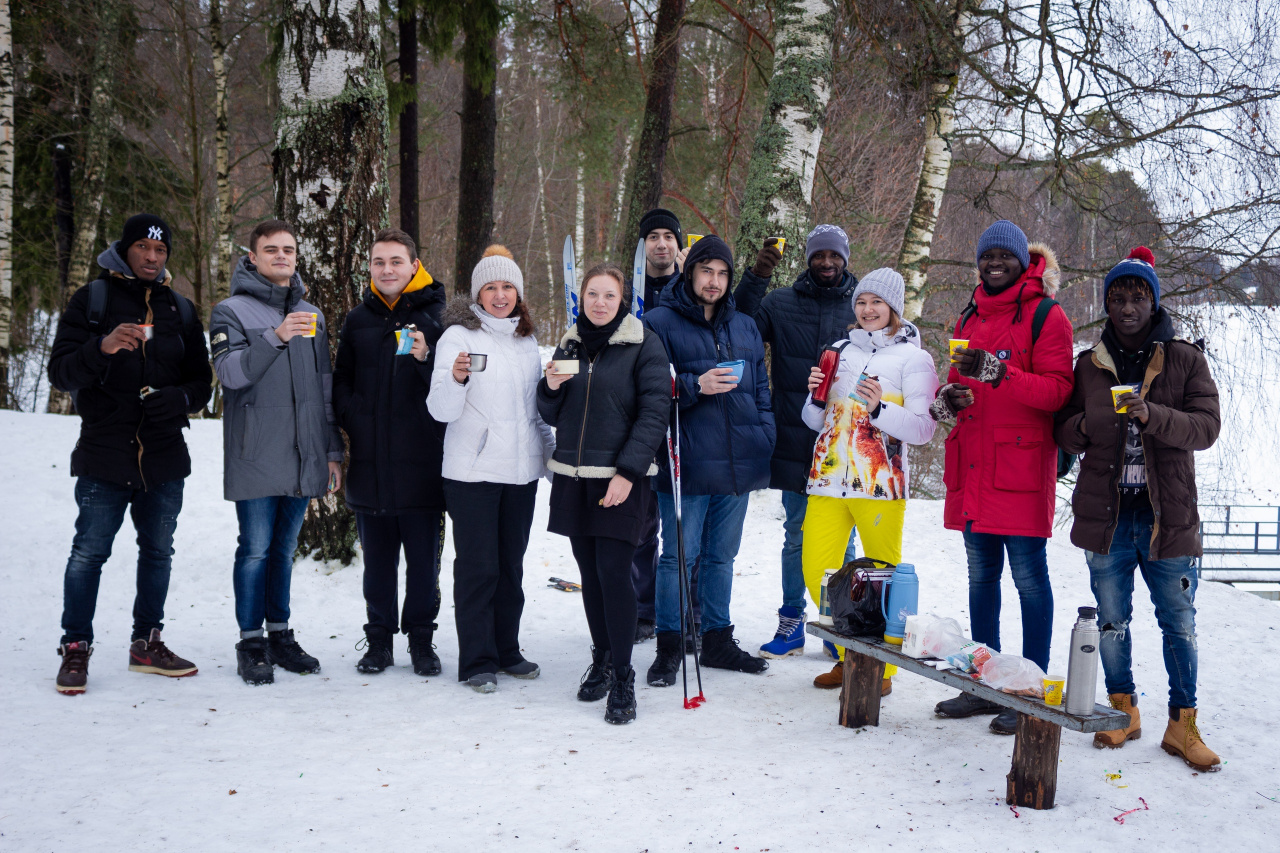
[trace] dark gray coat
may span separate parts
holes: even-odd
[[[343,460],[343,443],[331,406],[332,373],[324,314],[303,299],[304,287],[296,274],[289,287],[279,287],[264,279],[245,257],[240,260],[233,271],[230,297],[213,308],[210,326],[214,367],[224,390],[224,498],[237,501],[272,496],[318,497],[325,493],[329,476],[327,462]],[[294,336],[286,346],[274,333],[287,314],[296,311],[319,314],[315,337]]]

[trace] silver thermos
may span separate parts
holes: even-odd
[[[1079,617],[1072,630],[1068,669],[1065,706],[1067,713],[1075,715],[1090,715],[1094,713],[1095,706],[1100,634],[1097,622],[1097,610],[1093,607],[1079,607],[1078,611]]]

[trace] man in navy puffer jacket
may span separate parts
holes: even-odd
[[[720,238],[712,235],[700,239],[688,252],[682,274],[663,291],[660,307],[645,313],[644,322],[660,337],[676,370],[680,431],[684,549],[687,563],[700,562],[699,591],[704,665],[758,674],[768,663],[737,648],[729,613],[734,560],[739,547],[750,491],[769,487],[771,457],[776,438],[762,341],[754,320],[737,312],[730,290],[732,252]],[[674,499],[664,458],[664,470],[656,480],[662,524],[662,553],[659,563],[656,600],[658,654],[647,676],[650,686],[674,685],[682,653]],[[716,366],[739,361],[732,368]]]

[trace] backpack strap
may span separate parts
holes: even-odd
[[[961,314],[957,322],[953,336],[958,338],[962,333],[965,326],[970,319],[977,314],[977,306],[972,296],[970,301]]]
[[[1054,307],[1060,304],[1053,299],[1046,296],[1040,300],[1033,316],[1032,325],[1032,342],[1033,346],[1038,339],[1049,314]]]
[[[95,333],[99,331],[106,317],[109,291],[109,282],[104,278],[99,277],[90,283],[89,304],[87,314],[87,319],[90,329]]]
[[[192,301],[177,292],[171,288],[170,291],[174,299],[179,315],[184,334],[189,333],[194,327],[196,322],[195,317],[195,307]]]

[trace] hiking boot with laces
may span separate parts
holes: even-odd
[[[267,638],[267,656],[271,663],[279,666],[287,671],[299,674],[319,673],[321,669],[319,661],[304,651],[294,637],[293,628],[278,631],[269,631]]]
[[[162,641],[160,629],[151,629],[149,638],[144,640],[140,638],[133,641],[129,648],[129,671],[158,674],[170,677],[183,677],[197,674],[198,669],[193,663],[181,658],[168,649]]]
[[[581,679],[577,697],[580,701],[589,702],[597,701],[605,697],[612,685],[614,674],[611,662],[611,650],[600,651],[592,647],[592,663]]]
[[[636,717],[636,699],[634,686],[635,674],[633,667],[629,666],[614,671],[613,683],[608,696],[604,718],[606,722],[620,725],[634,721]]]
[[[1141,735],[1141,722],[1135,694],[1108,694],[1109,705],[1114,709],[1129,714],[1130,720],[1128,727],[1116,730],[1095,732],[1093,739],[1093,745],[1097,748],[1117,749],[1123,746],[1127,741],[1139,739]]]
[[[1218,755],[1205,745],[1198,730],[1197,721],[1197,708],[1170,708],[1170,718],[1161,745],[1162,749],[1171,755],[1182,758],[1186,764],[1201,772],[1216,772],[1221,770],[1221,761]]]
[[[236,646],[237,673],[246,684],[255,685],[270,684],[274,682],[274,668],[270,659],[268,641],[262,636],[243,638]]]
[[[394,665],[392,635],[384,629],[371,627],[367,629],[365,638],[358,642],[355,647],[358,650],[365,647],[365,653],[355,666],[360,673],[372,674],[379,673]]]
[[[803,655],[805,641],[805,630],[804,625],[805,611],[785,605],[778,610],[779,624],[773,639],[760,647],[760,656],[766,658],[781,658],[792,655]]]
[[[68,695],[78,695],[85,692],[87,685],[87,676],[88,662],[93,650],[88,641],[78,641],[58,646],[58,654],[63,658],[56,679],[56,688],[58,692]]]
[[[964,718],[979,714],[998,714],[1004,709],[1001,705],[962,691],[957,697],[939,702],[935,707],[935,714],[942,717],[953,718]]]
[[[408,632],[408,642],[411,661],[415,674],[421,676],[435,676],[442,674],[442,662],[434,650],[433,639],[433,631],[429,629],[413,629]]]
[[[768,662],[760,657],[753,656],[739,648],[738,641],[733,636],[733,625],[721,629],[705,632],[702,636],[702,653],[701,662],[703,666],[742,672],[750,674],[759,674],[768,669]]]

